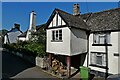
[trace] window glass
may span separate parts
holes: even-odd
[[[97,52],[99,53],[95,52],[92,52],[90,57],[91,61],[90,60],[91,64],[102,66],[105,66],[106,64],[106,54],[104,53]]]
[[[62,40],[62,30],[59,30],[59,40]]]
[[[110,43],[110,33],[95,33],[93,36],[93,43],[96,44],[105,44],[105,39],[107,44]]]
[[[52,32],[52,40],[56,41],[61,40],[62,40],[62,30],[55,30],[53,31]]]
[[[55,31],[52,31],[52,40],[55,40]]]
[[[56,32],[56,40],[58,40],[58,29]]]

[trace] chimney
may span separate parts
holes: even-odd
[[[29,30],[34,31],[36,31],[36,14],[33,10],[30,14],[30,23]]]
[[[74,4],[73,7],[73,15],[76,15],[74,16],[80,15],[79,8],[79,4]]]
[[[16,29],[20,30],[20,24],[16,24],[15,22],[14,27],[14,28],[18,28]]]

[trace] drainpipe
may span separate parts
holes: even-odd
[[[105,36],[105,46],[106,58],[106,70],[105,77],[107,80],[108,74],[108,51],[107,40],[106,41],[107,36]]]
[[[90,32],[91,31],[87,32],[87,68],[89,65],[89,40]]]

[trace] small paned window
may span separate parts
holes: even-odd
[[[53,31],[52,32],[52,41],[62,41],[62,30],[55,30]]]

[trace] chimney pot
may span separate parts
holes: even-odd
[[[79,8],[79,4],[74,4],[73,7],[73,15],[76,15],[74,16],[79,15],[80,15]]]
[[[15,28],[16,28],[20,30],[20,24],[16,24],[15,22],[14,27]]]

